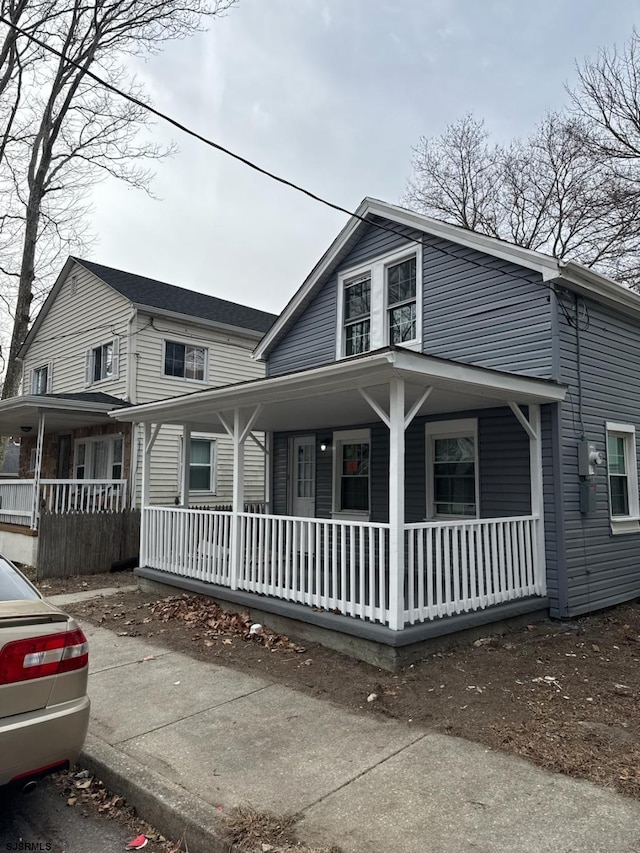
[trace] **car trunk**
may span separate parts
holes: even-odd
[[[66,632],[69,620],[67,616],[39,597],[22,600],[0,601],[0,654],[6,643]],[[46,707],[57,676],[52,675],[0,685],[0,718],[35,711]]]

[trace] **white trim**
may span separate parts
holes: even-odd
[[[206,344],[195,343],[192,341],[187,342],[169,337],[162,340],[162,351],[160,367],[160,375],[162,379],[165,379],[196,384],[201,385],[208,382],[209,370],[209,348]],[[165,372],[166,358],[166,348],[168,342],[177,345],[185,347],[185,371],[186,369],[186,347],[191,347],[203,350],[204,354],[204,365],[203,378],[199,379],[183,376],[170,375]]]
[[[640,532],[640,498],[638,490],[638,476],[635,425],[627,423],[613,422],[606,421],[605,426],[605,436],[607,452],[607,490],[609,505],[610,528],[613,535]],[[629,516],[613,516],[610,483],[611,474],[609,467],[608,438],[610,434],[624,438],[624,448],[628,498]]]
[[[337,316],[336,335],[336,360],[352,357],[345,354],[344,292],[347,286],[368,274],[370,278],[370,345],[369,350],[373,351],[390,345],[388,317],[387,282],[387,269],[415,256],[416,263],[416,337],[410,341],[396,345],[411,350],[422,351],[422,341],[423,288],[422,247],[413,242],[409,242],[399,249],[376,256],[357,266],[342,270],[338,274]]]
[[[403,372],[407,381],[424,383],[425,378],[431,386],[506,402],[517,399],[521,404],[559,402],[566,397],[566,387],[552,381],[498,371],[416,353],[401,348],[388,350],[275,377],[269,377],[201,391],[196,393],[112,411],[109,416],[121,421],[154,422],[159,418],[172,423],[194,422],[201,416],[219,418],[220,413],[241,406],[255,405],[256,401],[269,404],[355,389],[360,386],[369,387],[386,382]],[[258,423],[256,429],[265,428]]]
[[[207,496],[216,496],[217,492],[217,467],[218,459],[217,436],[200,432],[189,432],[189,441],[205,441],[209,443],[210,447],[210,489],[199,490],[188,488],[188,496],[200,497]],[[183,483],[188,485],[189,479],[189,475],[183,471],[183,460],[185,456],[184,449],[184,434],[178,437],[179,444],[178,489],[181,496],[181,501],[184,503]],[[190,452],[189,454],[189,468],[191,467]]]
[[[371,511],[371,429],[338,430],[333,432],[332,490],[332,518],[348,520],[369,520]],[[341,449],[344,444],[363,442],[369,444],[369,462],[368,487],[369,506],[367,510],[347,510],[340,508],[341,460]]]
[[[480,481],[478,435],[478,423],[477,418],[466,418],[441,421],[426,422],[425,427],[426,457],[426,503],[428,519],[448,519],[452,520],[456,518],[473,520],[480,518]],[[434,438],[448,438],[469,437],[473,437],[474,441],[475,505],[476,511],[474,516],[462,516],[440,515],[436,514],[434,506],[434,475],[433,442]]]

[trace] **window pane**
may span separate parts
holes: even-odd
[[[370,322],[368,320],[354,323],[346,327],[345,332],[345,354],[348,356],[368,352],[370,348]]]
[[[181,377],[185,376],[185,347],[184,345],[166,341],[165,347],[165,364],[164,371],[165,375]]]
[[[368,511],[369,507],[369,489],[368,478],[348,478],[344,477],[342,481],[341,506],[342,510]]]
[[[388,294],[388,304],[389,306],[415,298],[416,294],[416,259],[412,258],[388,268],[387,272]]]
[[[122,439],[116,439],[113,443],[113,459],[114,463],[120,463],[122,460],[123,443]]]
[[[416,305],[413,301],[412,303],[391,309],[389,313],[390,331],[390,342],[393,344],[398,344],[416,339]]]
[[[448,437],[434,439],[433,445],[434,467],[434,510],[437,515],[465,516],[476,516],[475,447],[474,437]]]
[[[93,350],[93,381],[99,381],[102,377],[102,347],[98,347]]]
[[[39,395],[47,393],[48,371],[48,367],[44,367],[34,371],[32,393]]]
[[[611,504],[611,516],[629,516],[628,486],[627,478],[624,476],[610,476],[610,482]]]
[[[626,473],[625,455],[625,441],[624,437],[619,435],[609,434],[607,438],[608,464],[609,473],[623,475]]]
[[[196,467],[191,466],[189,474],[189,488],[193,491],[210,491],[210,469],[208,466]]]
[[[102,379],[111,376],[113,372],[113,343],[109,343],[103,346],[103,364]]]
[[[200,380],[204,380],[205,372],[205,349],[201,347],[187,346],[185,349],[185,378]]]
[[[210,442],[206,440],[199,440],[195,439],[191,440],[190,457],[190,464],[209,465],[210,463]]]
[[[344,320],[348,321],[355,318],[369,315],[370,311],[370,277],[366,277],[349,284],[345,288],[345,301]]]

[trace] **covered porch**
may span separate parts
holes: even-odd
[[[212,596],[224,591],[245,592],[262,599],[294,603],[318,619],[333,614],[400,632],[412,625],[486,611],[519,600],[546,596],[542,413],[564,399],[564,388],[550,381],[485,369],[398,349],[387,349],[321,367],[113,412],[112,417],[145,425],[140,566],[180,586],[192,581],[210,585]],[[149,454],[162,423],[182,424],[186,448],[192,431],[225,432],[234,444],[234,490],[232,511],[216,512],[188,507],[188,459],[184,460],[181,506],[151,506],[149,500]],[[510,436],[517,429],[526,452],[526,471],[519,470],[519,498],[510,506],[508,469],[503,481],[475,452],[475,462],[451,462],[462,475],[442,476],[438,494],[418,495],[416,472],[429,457],[415,452],[418,436],[440,435],[432,424],[442,424],[446,416],[465,428],[453,436],[468,432],[471,414],[480,425],[475,441],[482,443],[483,422],[509,423]],[[244,512],[244,447],[251,439],[260,443],[266,455],[270,514]],[[366,486],[343,481],[352,473],[368,478]],[[343,499],[346,494],[359,495],[349,507]],[[254,437],[254,430],[266,434],[264,442]]]
[[[128,405],[121,400],[104,394],[25,395],[0,401],[0,435],[20,440],[20,469],[18,478],[0,480],[0,524],[37,531],[42,511],[51,513],[121,511],[128,506],[126,463],[128,427],[125,436],[108,415],[115,407]]]

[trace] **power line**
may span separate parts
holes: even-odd
[[[109,91],[157,117],[181,131],[239,162],[251,169],[332,209],[370,224],[395,235],[405,237],[401,232],[387,226],[372,222],[352,211],[260,166],[247,158],[195,131],[168,115],[130,94],[123,91],[58,50],[5,18],[0,15],[0,21],[14,31],[32,41],[42,48],[77,69]]]

